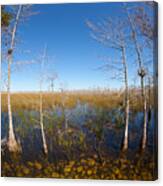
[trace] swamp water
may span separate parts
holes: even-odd
[[[120,110],[109,110],[93,107],[87,104],[78,103],[75,108],[68,109],[56,107],[52,110],[46,110],[44,113],[44,128],[49,152],[47,157],[43,154],[41,133],[39,123],[39,113],[35,111],[24,111],[13,113],[13,120],[16,136],[22,147],[22,153],[16,159],[2,146],[2,175],[5,176],[47,177],[64,178],[83,178],[106,179],[139,179],[150,180],[154,179],[155,175],[154,171],[155,163],[154,155],[155,123],[154,113],[151,114],[151,119],[148,123],[148,137],[147,150],[143,155],[139,153],[139,149],[142,135],[143,115],[141,112],[134,113],[130,113],[129,136],[129,149],[127,154],[125,157],[121,157],[120,152],[124,133],[123,114]],[[2,112],[1,119],[1,139],[5,139],[7,135],[8,125],[8,117],[7,113]],[[143,176],[140,172],[143,166],[145,170],[144,169]],[[96,173],[92,171],[96,169]],[[131,176],[129,173],[131,170]]]

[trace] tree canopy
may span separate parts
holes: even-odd
[[[2,28],[4,28],[8,27],[11,21],[13,16],[12,15],[11,13],[7,11],[4,5],[2,6],[1,7],[1,24]]]

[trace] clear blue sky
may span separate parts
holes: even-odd
[[[122,3],[98,3],[96,4],[64,4],[56,5],[58,4],[40,5],[34,5],[32,10],[40,13],[31,17],[20,26],[18,32],[18,36],[21,43],[19,43],[17,52],[15,56],[15,60],[25,61],[39,58],[40,55],[43,50],[45,44],[47,44],[48,63],[49,61],[48,69],[57,73],[59,78],[56,83],[56,90],[58,90],[61,82],[67,84],[67,89],[86,89],[96,87],[118,88],[124,85],[119,81],[114,81],[109,79],[109,74],[108,74],[96,69],[103,64],[99,57],[100,56],[109,56],[113,58],[117,55],[114,52],[103,46],[98,43],[90,37],[90,31],[84,22],[88,19],[94,21],[100,20],[104,17],[112,16],[113,20],[115,16],[119,16],[123,18],[123,14],[121,9]],[[34,65],[22,66],[21,69],[12,74],[12,91],[35,91],[39,89],[38,80],[39,82],[39,72],[40,68],[38,63]],[[135,66],[132,54],[128,54],[130,82],[135,74]],[[47,88],[47,82],[44,86],[45,91]],[[29,51],[29,53],[25,53],[22,51]]]

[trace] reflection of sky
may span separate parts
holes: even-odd
[[[17,51],[15,55],[15,60],[22,61],[36,59],[40,58],[40,54],[43,50],[45,42],[47,45],[48,60],[45,61],[46,71],[52,72],[55,71],[58,75],[58,79],[54,88],[59,89],[61,81],[65,84],[67,89],[85,89],[99,87],[104,88],[118,88],[123,86],[122,82],[110,79],[111,75],[111,71],[105,72],[96,69],[103,64],[99,56],[108,56],[111,58],[117,58],[117,52],[104,47],[90,37],[90,32],[85,23],[87,19],[95,21],[99,20],[103,17],[111,16],[113,19],[118,16],[122,19],[124,18],[124,14],[122,11],[122,3],[98,3],[96,4],[72,4],[50,5],[34,5],[33,7],[34,11],[40,12],[39,14],[31,17],[27,22],[20,26],[19,32],[18,32],[21,42],[17,47],[22,49]],[[20,70],[18,70],[12,74],[12,90],[16,91],[20,90],[25,91],[39,90],[39,71],[40,69],[39,64],[23,65]],[[136,57],[132,48],[127,51],[127,57],[129,72],[129,81],[130,85],[133,84],[133,80],[136,75]],[[143,59],[148,59],[152,53],[149,49],[144,49]],[[45,81],[44,89],[48,90],[48,83]],[[2,72],[6,68],[3,64],[2,66]],[[22,51],[29,51],[26,53],[22,53]],[[138,82],[137,78],[134,82]]]

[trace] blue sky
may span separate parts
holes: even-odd
[[[47,45],[47,50],[48,60],[44,63],[48,64],[45,71],[53,72],[54,70],[58,75],[58,79],[55,86],[56,91],[60,88],[60,82],[64,83],[68,89],[86,89],[99,87],[104,88],[118,88],[123,86],[122,82],[109,79],[109,74],[108,74],[96,69],[103,64],[99,56],[109,56],[114,58],[117,54],[101,45],[91,38],[89,29],[84,22],[88,19],[94,21],[100,20],[101,18],[111,16],[114,20],[114,17],[119,16],[123,18],[124,16],[121,8],[122,4],[118,3],[98,3],[96,4],[60,4],[34,5],[32,10],[40,13],[31,17],[25,22],[19,26],[18,35],[20,42],[17,46],[17,51],[15,55],[15,61],[20,60],[20,61],[33,60],[40,58],[40,56],[45,44]],[[33,64],[31,65],[25,65],[21,67],[22,68],[12,74],[12,91],[35,91],[39,90],[39,76],[40,64]],[[135,66],[132,54],[128,54],[127,59],[129,62],[129,66],[130,84],[135,72]],[[44,85],[44,90],[48,89],[47,81]],[[25,51],[30,51],[26,53]]]

